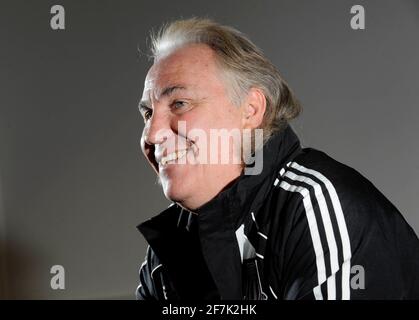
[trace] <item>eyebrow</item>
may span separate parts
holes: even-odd
[[[186,90],[186,87],[178,85],[172,85],[174,86],[169,86],[165,88],[161,91],[161,93],[158,98],[160,99],[162,97],[167,97],[174,93],[176,91],[182,90]],[[149,109],[150,108],[148,100],[141,100],[139,104],[139,107],[140,111]]]
[[[176,91],[182,90],[186,90],[186,87],[181,86],[177,85],[173,86],[170,86],[163,89],[159,97],[159,98],[169,96]]]

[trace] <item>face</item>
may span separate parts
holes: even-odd
[[[146,77],[143,94],[139,107],[145,123],[141,141],[142,152],[158,175],[166,197],[191,210],[196,209],[210,200],[241,174],[242,168],[236,152],[238,147],[235,139],[230,139],[227,148],[221,143],[222,139],[217,140],[211,139],[211,132],[222,132],[216,130],[223,129],[230,132],[243,130],[242,108],[233,104],[226,88],[226,83],[221,77],[219,68],[216,64],[214,52],[207,45],[197,44],[179,49],[154,64],[150,69]],[[228,162],[220,160],[221,153],[229,153]],[[210,157],[218,160],[211,162]]]

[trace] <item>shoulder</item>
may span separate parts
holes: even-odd
[[[356,170],[334,159],[322,151],[310,148],[305,148],[302,153],[295,158],[292,162],[288,163],[286,169],[305,176],[314,180],[330,186],[331,183],[338,193],[342,193],[351,191],[351,194],[357,195],[354,191],[362,189],[362,190],[374,187],[368,179],[367,179]],[[362,195],[362,191],[357,194]]]
[[[382,212],[397,212],[397,210],[385,196],[365,177],[356,170],[332,158],[325,153],[311,148],[307,148],[298,156],[293,161],[288,163],[281,173],[282,181],[282,189],[299,193],[304,201],[308,201],[308,198],[313,201],[315,206],[327,205],[333,211],[342,211],[342,214],[348,219],[358,223],[377,218],[377,213]]]
[[[319,214],[319,219],[328,221],[328,216],[338,224],[338,229],[345,226],[355,239],[365,232],[372,232],[393,234],[396,227],[406,231],[409,227],[399,211],[369,180],[356,170],[332,158],[325,153],[311,148],[307,148],[291,162],[287,163],[280,173],[281,179],[280,187],[284,190],[298,194],[301,205],[307,211],[310,206]]]

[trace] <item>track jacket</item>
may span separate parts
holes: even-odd
[[[259,152],[263,152],[263,172],[258,175],[241,175],[228,189],[224,190],[194,213],[184,210],[175,203],[158,215],[140,224],[138,228],[149,243],[144,263],[140,267],[140,281],[136,293],[137,299],[177,300],[181,299],[196,300],[243,299],[247,300],[286,299],[419,299],[419,240],[397,209],[365,178],[355,170],[334,160],[323,152],[310,148],[301,148],[299,141],[289,125],[282,131],[272,136]]]

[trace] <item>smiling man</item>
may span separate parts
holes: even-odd
[[[186,208],[195,209],[207,202],[217,194],[229,183],[241,174],[242,167],[240,162],[220,163],[208,164],[206,160],[198,163],[198,154],[204,146],[207,154],[211,151],[211,144],[205,139],[196,140],[190,137],[190,132],[196,129],[202,130],[206,137],[210,137],[210,130],[219,129],[231,129],[251,127],[256,128],[262,121],[264,109],[263,94],[257,89],[249,95],[248,109],[240,108],[232,104],[216,65],[215,54],[208,46],[201,44],[192,44],[182,50],[178,50],[166,57],[159,57],[159,61],[150,70],[146,78],[144,91],[140,106],[141,111],[146,121],[142,141],[143,150],[158,174],[166,197],[177,202]],[[184,163],[176,164],[183,156],[191,160]],[[186,123],[187,129],[181,130],[182,122]]]
[[[367,180],[354,170],[311,148],[302,149],[289,123],[300,111],[299,104],[275,67],[249,39],[238,31],[206,19],[179,20],[165,26],[153,39],[153,64],[147,75],[139,108],[145,122],[141,143],[143,153],[158,176],[165,196],[174,202],[170,207],[138,227],[149,244],[145,260],[140,269],[140,283],[136,292],[138,299],[202,299],[398,299],[419,298],[419,241],[415,234],[394,206]]]

